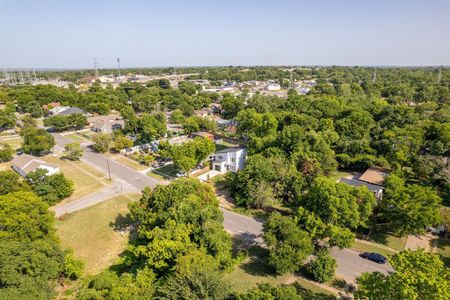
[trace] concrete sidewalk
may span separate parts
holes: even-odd
[[[134,187],[124,182],[119,181],[115,181],[114,183],[105,187],[98,191],[73,201],[64,204],[56,205],[50,209],[55,212],[56,217],[59,217],[65,214],[74,212],[97,204],[103,202],[116,196],[121,194],[130,193],[139,193],[140,191]]]

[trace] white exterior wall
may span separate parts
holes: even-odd
[[[42,169],[47,170],[47,171],[46,175],[49,176],[56,174],[60,172],[60,168],[59,167],[55,168],[49,166],[43,165],[42,165],[37,168]]]
[[[276,91],[281,90],[281,88],[280,84],[268,84],[266,88],[269,91]]]
[[[212,169],[220,172],[224,172],[229,171],[236,172],[244,168],[245,164],[245,156],[246,152],[243,148],[233,152],[219,152],[214,155],[215,162],[213,164]]]

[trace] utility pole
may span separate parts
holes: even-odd
[[[438,74],[437,83],[439,84],[441,83],[442,75],[442,69],[443,68],[439,67]]]
[[[293,89],[295,88],[293,74],[294,68],[292,68],[290,74],[290,88]]]
[[[373,83],[377,82],[376,81],[377,75],[376,70],[375,68],[372,80]]]
[[[99,71],[98,69],[99,65],[96,58],[94,58],[94,66],[95,76],[97,80],[99,76]]]
[[[107,160],[106,158],[108,171],[109,177],[109,181],[112,181],[110,167],[108,158]]]
[[[118,72],[120,78],[121,75],[121,69],[120,62],[120,58],[121,57],[117,58],[118,68]]]

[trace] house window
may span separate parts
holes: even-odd
[[[235,162],[237,160],[235,158],[231,158],[231,162]]]
[[[222,157],[223,156],[218,156],[218,160],[219,158],[221,161]]]
[[[234,171],[235,169],[235,167],[233,166],[229,166],[229,170],[230,170]]]

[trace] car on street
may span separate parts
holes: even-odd
[[[371,252],[364,252],[360,254],[360,257],[373,261],[380,264],[384,264],[387,262],[387,258],[382,255],[378,253]]]

